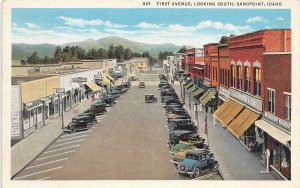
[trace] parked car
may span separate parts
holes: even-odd
[[[128,81],[134,81],[138,80],[138,77],[134,76],[130,76],[128,79]]]
[[[130,88],[131,87],[131,83],[129,82],[125,82],[121,83],[122,86],[126,88]]]
[[[188,112],[184,109],[171,109],[167,114],[167,115],[170,114],[185,115],[183,116],[188,115]]]
[[[85,112],[78,115],[78,117],[80,117],[87,116],[91,118],[91,120],[92,126],[94,126],[98,124],[96,117],[96,114],[92,112]]]
[[[139,88],[145,88],[145,83],[144,82],[140,82],[139,84]]]
[[[170,121],[169,120],[168,125],[169,131],[180,130],[185,130],[196,131],[197,129],[197,127],[192,120],[188,119],[174,119]]]
[[[101,103],[105,103],[107,107],[108,106],[112,106],[116,103],[114,98],[112,97],[104,97],[99,99],[95,102],[97,103],[100,102]]]
[[[92,104],[90,109],[89,110],[90,112],[94,112],[96,115],[103,114],[106,112],[106,103],[102,102],[98,102],[100,103]]]
[[[167,121],[168,122],[169,122],[174,119],[191,119],[190,115],[186,115],[182,116],[184,115],[169,114],[168,114],[166,119]]]
[[[63,130],[63,132],[67,132],[74,133],[78,131],[79,130],[89,130],[92,126],[92,121],[91,117],[87,116],[77,116],[79,117],[72,118],[72,120]]]
[[[146,94],[145,97],[145,103],[153,103],[157,102],[157,98],[153,95],[155,94]]]
[[[203,148],[207,149],[210,148],[206,145],[205,140],[206,139],[201,139],[203,140],[199,140],[195,141],[193,140],[183,141],[179,141],[179,143],[174,146],[173,145],[170,149],[170,153],[175,154],[179,152],[181,151],[179,150],[187,150],[187,148],[193,148],[189,146],[193,146],[199,149],[203,149]]]
[[[212,171],[217,171],[219,166],[217,161],[214,158],[214,154],[209,152],[209,150],[193,150],[189,151],[186,153],[186,157],[183,161],[179,163],[177,167],[177,171],[181,174],[186,174],[191,176],[192,177],[198,177],[203,173],[211,170]]]
[[[174,130],[176,131],[169,132],[169,139],[168,144],[169,142],[169,147],[173,146],[179,143],[180,139],[182,141],[186,141],[190,140],[194,138],[200,140],[202,140],[198,134],[193,131],[181,130]]]

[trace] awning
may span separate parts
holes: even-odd
[[[185,89],[187,89],[193,85],[193,83],[191,82],[184,86]]]
[[[215,118],[216,117],[220,115],[218,114],[222,114],[225,110],[226,111],[228,107],[231,103],[230,100],[228,100],[219,107],[218,108],[214,113]]]
[[[202,93],[203,91],[203,89],[199,88],[198,89],[192,92],[191,95],[194,97]]]
[[[264,120],[257,120],[259,121],[255,121],[255,125],[259,128],[261,129],[269,135],[275,139],[282,144],[286,146],[290,145],[287,143],[291,141],[291,135],[277,128],[273,125]]]
[[[101,83],[104,85],[109,85],[110,84],[110,80],[106,77],[106,74],[104,74],[103,76],[102,74],[102,79]]]
[[[213,95],[214,97],[217,92],[215,91],[207,91],[205,95],[204,93],[205,96],[200,98],[201,99],[199,99],[201,104],[205,106],[207,103],[208,102],[212,99]]]
[[[103,90],[100,88],[102,87],[99,87],[96,83],[92,82],[89,82],[85,84],[89,87],[89,88],[95,92]]]
[[[198,85],[197,87],[194,83],[191,88],[190,86],[189,90],[188,88],[187,91],[189,94],[196,90],[198,87]]]
[[[244,107],[238,103],[232,100],[228,100],[222,105],[222,109],[220,111],[216,111],[216,112],[215,116],[218,121],[225,127],[240,113]],[[225,104],[227,105],[223,107],[224,104]],[[226,104],[227,102],[229,104]]]
[[[260,115],[247,108],[244,108],[244,109],[227,127],[227,129],[238,139],[240,139],[241,135],[255,122]]]

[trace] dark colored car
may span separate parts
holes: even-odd
[[[131,87],[131,83],[129,82],[125,82],[121,83],[122,86],[126,88],[130,88]]]
[[[148,94],[146,95],[145,96],[145,103],[153,103],[157,102],[157,98],[152,94]]]
[[[87,116],[91,118],[92,127],[93,126],[94,126],[98,124],[97,122],[96,115],[95,113],[91,112],[85,112],[78,115],[78,117],[80,117]]]
[[[166,119],[167,121],[168,122],[169,122],[174,119],[190,119],[192,118],[188,115],[184,116],[181,115],[169,114]]]
[[[144,82],[140,82],[139,84],[139,88],[145,88],[145,83]]]
[[[185,115],[183,116],[188,115],[188,112],[184,109],[173,109],[169,111],[168,114]]]
[[[92,104],[90,109],[89,110],[90,112],[94,112],[96,115],[103,114],[106,112],[106,103],[100,102],[98,103]]]
[[[172,146],[173,146],[179,143],[180,140],[185,141],[187,141],[191,139],[195,139],[198,140],[196,139],[202,140],[198,134],[193,131],[181,130],[176,130],[169,133],[169,145]]]
[[[91,117],[87,116],[78,116],[80,117],[72,118],[72,120],[67,126],[67,127],[62,130],[65,132],[69,132],[74,133],[80,130],[89,130],[92,126],[92,121]]]
[[[186,174],[191,176],[192,177],[198,177],[203,173],[209,171],[217,171],[219,166],[218,162],[214,159],[214,154],[209,152],[210,151],[205,149],[202,149],[198,150],[192,150],[187,152],[184,160],[178,164],[177,168],[177,172],[181,174]]]

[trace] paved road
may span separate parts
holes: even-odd
[[[164,114],[164,110],[159,103],[147,104],[144,103],[144,95],[147,93],[153,93],[158,97],[157,82],[146,82],[146,88],[140,90],[135,82],[130,90],[120,98],[115,106],[111,108],[106,115],[101,117],[101,123],[90,131],[84,131],[74,134],[65,134],[61,136],[53,143],[39,156],[33,161],[20,173],[14,178],[22,180],[27,179],[35,180],[39,179],[68,180],[109,180],[113,179],[124,180],[137,180],[141,179],[154,180],[181,180],[190,178],[177,174],[174,169],[174,165],[169,162],[171,156],[167,147],[168,133],[165,127],[166,123]],[[221,179],[219,175],[212,174],[198,179]]]

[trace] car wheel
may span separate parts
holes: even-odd
[[[201,172],[200,169],[201,168],[196,167],[195,169],[194,167],[193,174],[193,175],[195,178],[200,176],[201,173],[199,172]]]
[[[171,146],[175,146],[176,144],[175,140],[171,140],[170,143]]]
[[[92,126],[96,126],[98,124],[97,121],[93,121]]]
[[[77,131],[75,127],[73,127],[70,129],[71,133],[76,133]]]
[[[93,124],[88,123],[87,126],[87,130],[91,129],[92,125]]]
[[[215,162],[212,167],[211,170],[214,172],[218,170],[219,166],[220,165],[216,162]]]
[[[187,172],[187,166],[183,164],[179,164],[178,167],[179,172],[183,174]]]

